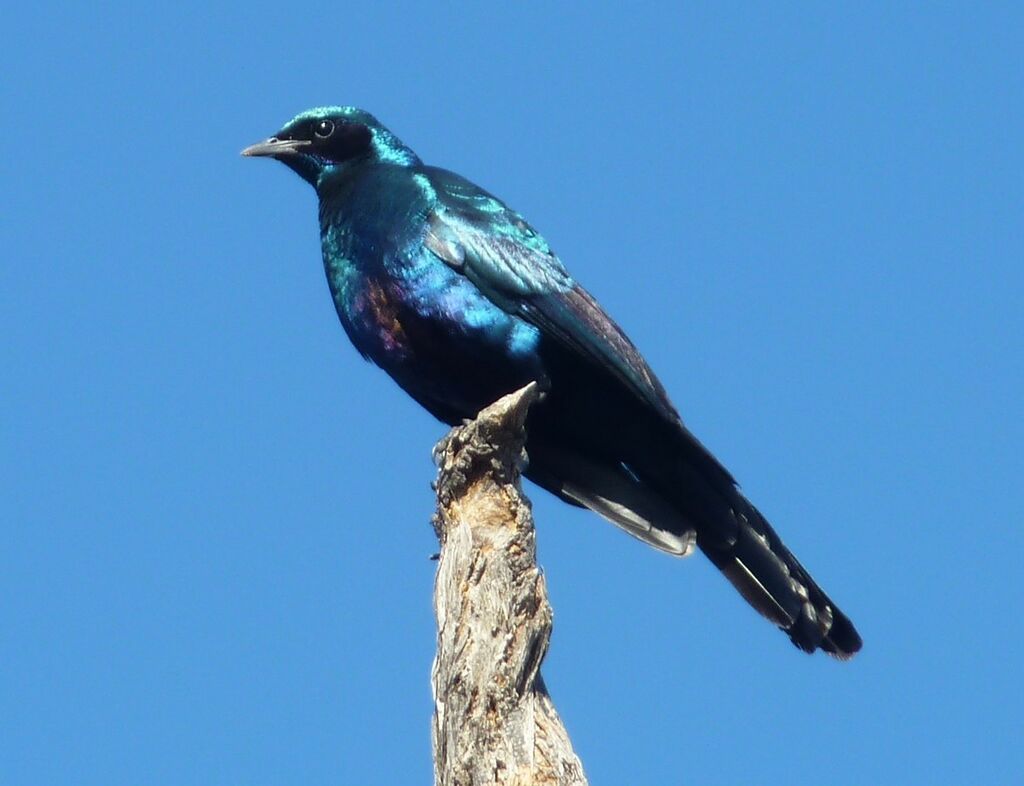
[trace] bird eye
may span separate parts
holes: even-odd
[[[335,129],[335,125],[333,121],[328,119],[325,119],[316,124],[314,128],[314,134],[319,138],[325,139],[331,136]]]

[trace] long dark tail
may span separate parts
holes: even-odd
[[[564,439],[550,441],[535,432],[528,445],[531,461],[526,476],[570,502],[588,507],[654,547],[679,556],[688,555],[695,543],[760,614],[780,627],[797,647],[810,654],[819,648],[839,659],[849,659],[862,647],[862,641],[849,619],[843,614],[797,560],[759,511],[740,493],[731,477],[695,439],[682,445],[675,439],[669,456],[657,449],[638,458],[636,454],[614,461],[591,448],[574,450]]]
[[[656,548],[683,557],[698,546],[757,611],[780,627],[800,650],[813,653],[818,648],[842,660],[852,657],[863,645],[852,624],[798,562],[758,510],[743,496],[732,476],[674,414],[666,399],[663,407],[654,407],[604,369],[553,343],[545,364],[554,380],[544,398],[532,407],[527,422],[528,477],[570,503],[587,507]]]

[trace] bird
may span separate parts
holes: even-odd
[[[389,375],[412,398],[443,423],[458,426],[501,397],[535,381],[544,393],[526,415],[526,477],[569,504],[593,511],[658,550],[683,557],[699,548],[754,609],[785,632],[798,649],[849,659],[863,647],[855,627],[801,565],[757,508],[745,497],[733,476],[688,429],[653,372],[634,344],[566,268],[541,234],[505,202],[456,173],[429,165],[370,113],[351,106],[324,106],[299,113],[270,138],[243,149],[242,156],[276,158],[317,191],[323,264],[338,319],[358,352]]]

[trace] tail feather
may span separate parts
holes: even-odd
[[[642,483],[625,465],[598,461],[578,452],[556,446],[535,444],[533,454],[527,474],[531,479],[572,504],[588,508],[654,548],[679,557],[688,556],[694,549],[697,537],[692,525],[683,518],[670,503]]]
[[[756,508],[741,497],[743,507],[737,514],[738,529],[734,541],[725,543],[698,543],[712,561],[754,608],[785,631],[796,646],[809,654],[819,648],[839,659],[848,659],[861,649],[862,640],[850,621],[811,577]]]
[[[553,394],[536,406],[527,425],[529,464],[525,476],[572,504],[589,508],[655,548],[685,557],[695,543],[758,612],[780,627],[797,647],[808,653],[819,648],[839,659],[848,659],[861,649],[862,641],[850,621],[814,581],[757,509],[742,495],[731,475],[681,423],[671,424],[598,382],[591,384],[578,383],[561,389],[561,398]]]

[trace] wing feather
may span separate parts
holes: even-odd
[[[635,346],[588,292],[577,284],[545,241],[519,214],[460,176],[441,170],[425,167],[437,200],[429,221],[425,244],[436,256],[471,280],[494,304],[538,327],[541,331],[612,374],[633,393],[671,423],[682,424],[663,387]]]

